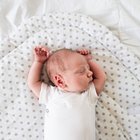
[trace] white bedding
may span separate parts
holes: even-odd
[[[115,0],[93,1],[72,1],[68,4],[64,1],[44,1],[46,0],[38,1],[26,1],[24,0],[20,1],[16,0],[10,1],[2,0],[0,3],[0,18],[2,22],[0,22],[1,39],[0,54],[0,76],[1,74],[0,84],[0,139],[5,140],[28,140],[43,140],[43,107],[39,106],[36,98],[33,96],[28,88],[26,80],[32,61],[32,48],[36,45],[40,44],[47,45],[53,49],[58,49],[63,46],[75,49],[82,46],[91,49],[95,60],[103,67],[107,75],[107,79],[105,87],[99,100],[96,109],[96,116],[97,140],[132,140],[140,140],[140,73],[140,37],[139,33],[140,27],[139,9],[140,2],[137,0],[123,0],[116,2]],[[77,14],[77,15],[60,13],[60,14],[55,13],[51,14],[47,13],[52,11],[59,12],[61,11],[66,12],[83,13],[92,17],[93,18],[87,18],[86,16]],[[120,40],[120,41],[106,28],[103,25],[106,25]],[[32,16],[36,16],[27,21],[25,20]],[[21,23],[23,23],[18,29],[17,26]],[[45,72],[43,72],[42,78],[44,79]],[[102,25],[95,21],[96,20],[103,24]]]
[[[127,44],[132,51],[138,55],[140,58],[140,15],[139,17],[140,9],[140,1],[138,0],[84,0],[70,0],[72,1],[66,0],[11,0],[13,1],[7,0],[1,0],[0,3],[0,40],[4,40],[2,39],[11,33],[11,32],[16,30],[19,25],[25,20],[33,16],[46,14],[50,12],[71,12],[80,13],[84,14],[89,15],[101,23],[109,28],[114,34],[118,36],[122,43]]]
[[[0,70],[1,80],[0,110],[1,120],[1,138],[8,140],[11,139],[32,139],[34,140],[43,139],[43,117],[44,112],[43,107],[39,107],[37,101],[33,96],[27,85],[27,78],[28,72],[32,63],[33,56],[32,51],[36,45],[47,45],[53,50],[58,49],[63,47],[75,49],[81,47],[89,48],[92,52],[95,61],[101,65],[107,74],[107,79],[105,87],[98,102],[96,109],[96,130],[97,139],[113,139],[117,140],[119,139],[123,140],[128,139],[138,140],[140,137],[140,107],[139,103],[140,97],[140,73],[139,75],[140,67],[140,59],[128,50],[127,46],[123,45],[109,30],[89,17],[79,14],[54,13],[37,17],[33,17],[21,25],[17,31],[3,41],[1,48]],[[42,77],[44,80],[45,73],[44,71]],[[139,111],[131,111],[135,109]]]

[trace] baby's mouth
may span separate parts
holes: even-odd
[[[89,81],[89,83],[93,81],[93,80],[92,76]]]

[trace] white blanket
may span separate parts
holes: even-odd
[[[125,45],[126,43],[128,47],[140,57],[140,34],[139,36],[140,30],[140,15],[139,17],[140,9],[140,0],[86,0],[34,0],[0,0],[0,42],[5,37],[7,37],[7,35],[11,34],[12,31],[16,31],[18,26],[25,20],[33,16],[42,16],[43,14],[47,14],[50,12],[71,12],[85,14],[90,16],[109,28]]]
[[[96,130],[97,140],[140,140],[140,65],[140,60],[105,27],[97,22],[86,16],[78,14],[60,13],[54,13],[38,17],[33,17],[21,25],[18,30],[3,41],[0,48],[0,90],[0,138],[4,140],[28,140],[42,140],[43,136],[44,112],[43,107],[39,106],[37,100],[27,86],[27,77],[33,58],[33,48],[37,45],[45,45],[54,50],[65,47],[75,49],[83,47],[89,48],[92,52],[94,59],[104,70],[107,76],[107,80],[103,91],[96,107]],[[42,79],[47,80],[43,78],[45,77],[45,71],[42,72]]]

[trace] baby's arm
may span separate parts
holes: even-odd
[[[86,58],[91,70],[93,73],[93,82],[95,86],[97,94],[99,94],[103,89],[105,83],[106,77],[105,73],[98,64],[93,61],[92,62],[92,57],[89,50],[85,49],[81,49],[83,50],[77,50],[77,52],[85,56],[85,58]]]
[[[39,96],[39,94],[41,89],[41,85],[42,81],[41,82],[40,77],[42,69],[44,63],[47,59],[49,56],[49,52],[47,48],[43,47],[36,47],[34,50],[34,61],[29,72],[28,79],[28,85],[29,87],[38,98]]]

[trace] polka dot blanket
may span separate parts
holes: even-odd
[[[70,48],[74,49],[81,48],[86,48],[91,50],[94,59],[104,70],[106,72],[107,78],[103,92],[101,94],[96,107],[96,140],[140,140],[140,59],[138,58],[124,45],[105,27],[96,21],[89,17],[84,15],[71,13],[52,13],[39,17],[33,17],[23,23],[14,34],[13,33],[1,42],[0,51],[0,94],[0,140],[43,140],[44,111],[45,111],[43,106],[39,105],[37,100],[27,86],[27,78],[29,70],[33,61],[33,49],[35,46],[42,45],[48,46],[52,50],[56,50],[62,48]],[[47,82],[45,71],[44,69],[42,73],[42,78]]]

